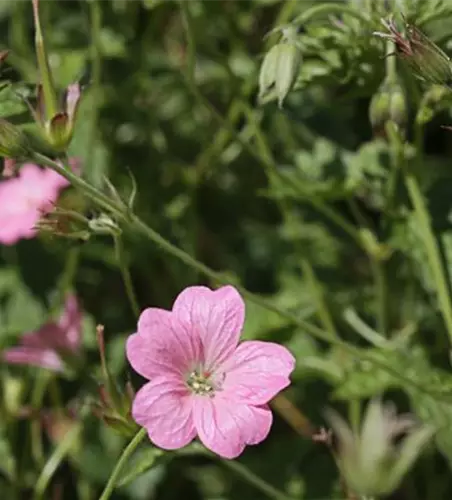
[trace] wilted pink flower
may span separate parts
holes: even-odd
[[[62,371],[64,367],[63,355],[75,355],[80,348],[81,336],[81,313],[79,309],[77,298],[73,295],[69,295],[66,300],[64,309],[59,319],[45,324],[36,331],[24,334],[21,338],[19,346],[5,350],[2,354],[3,360],[8,363],[28,365],[41,367],[56,371]]]
[[[66,179],[50,169],[43,169],[34,164],[29,163],[22,166],[17,177],[0,182],[0,243],[7,245],[14,244],[21,239],[33,238],[36,233],[35,226],[42,214],[48,212],[57,198],[60,191],[70,184]]]
[[[204,287],[189,287],[178,296],[171,311],[149,308],[143,311],[138,321],[138,332],[130,336],[127,342],[127,356],[133,368],[150,381],[139,390],[133,403],[132,414],[137,423],[145,427],[151,440],[158,446],[165,449],[175,449],[185,446],[197,436],[207,448],[226,458],[234,458],[241,454],[246,445],[256,444],[264,440],[268,434],[272,423],[272,414],[267,404],[276,394],[289,385],[289,375],[294,370],[295,359],[286,348],[270,342],[252,341],[238,343],[244,320],[245,306],[237,290],[230,285],[214,291]]]

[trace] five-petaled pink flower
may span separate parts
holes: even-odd
[[[43,214],[51,209],[61,190],[70,184],[66,179],[50,169],[43,169],[36,165],[28,163],[23,165],[20,169],[18,176],[0,182],[0,244],[11,245],[22,239],[29,239],[34,237],[36,233],[35,225]]]
[[[7,349],[3,352],[1,356],[6,363],[17,364],[36,366],[46,368],[55,371],[62,371],[64,368],[64,355],[71,356],[77,355],[80,348],[81,338],[81,320],[82,316],[79,307],[77,299],[74,295],[68,295],[65,304],[63,312],[57,321],[53,321],[45,324],[36,331],[24,334],[21,338],[19,346]]]
[[[272,422],[272,414],[267,404],[275,395],[290,384],[289,376],[295,365],[295,359],[286,348],[274,343],[259,341],[245,341],[239,344],[239,338],[244,323],[245,305],[237,290],[229,285],[213,291],[205,287],[196,286],[185,289],[177,298],[171,311],[151,307],[143,311],[138,321],[138,332],[130,336],[127,342],[127,356],[135,371],[150,380],[137,393],[133,403],[132,415],[136,422],[146,428],[150,439],[156,445],[165,449],[175,449],[185,446],[197,436],[206,447],[225,458],[234,458],[241,454],[245,446],[260,443],[268,435]]]

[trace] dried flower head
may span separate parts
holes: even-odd
[[[375,400],[369,403],[359,435],[353,431],[342,418],[331,410],[328,416],[338,441],[338,464],[348,486],[357,494],[366,496],[377,497],[386,495],[394,491],[409,468],[413,464],[432,435],[433,431],[429,426],[416,426],[413,416],[407,415],[397,416],[394,407]],[[404,438],[399,437],[405,434]],[[397,443],[393,442],[397,438]]]
[[[373,34],[387,39],[392,40],[396,48],[396,54],[406,61],[415,75],[426,82],[448,86],[452,86],[452,70],[450,58],[434,43],[414,25],[404,21],[405,34],[402,34],[397,27],[393,18],[386,20],[382,20],[382,24],[387,30],[387,32],[376,32]]]

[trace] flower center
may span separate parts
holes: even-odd
[[[186,382],[188,386],[192,392],[198,395],[209,396],[213,396],[215,392],[215,386],[212,380],[210,380],[210,374],[194,370],[187,376]]]

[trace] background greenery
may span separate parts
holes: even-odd
[[[451,497],[452,430],[450,347],[437,299],[437,282],[429,265],[420,228],[400,173],[395,145],[369,123],[368,108],[388,69],[384,41],[371,33],[382,29],[380,18],[401,9],[447,51],[452,27],[452,1],[341,1],[358,15],[324,14],[308,20],[297,36],[303,55],[297,81],[280,110],[274,100],[258,105],[258,74],[264,55],[281,38],[278,32],[264,39],[267,32],[296,18],[323,1],[225,0],[177,2],[156,0],[42,1],[41,14],[52,65],[59,88],[79,78],[86,85],[70,154],[81,159],[84,177],[102,189],[105,175],[125,197],[131,191],[130,171],[138,184],[136,214],[173,244],[281,309],[326,330],[326,339],[341,339],[356,348],[353,354],[334,342],[317,339],[287,317],[248,300],[244,338],[270,339],[287,345],[298,359],[288,397],[317,428],[325,425],[324,408],[332,407],[354,420],[365,399],[382,394],[396,402],[399,411],[411,411],[439,428],[436,440],[391,498],[417,500]],[[1,366],[3,403],[0,419],[0,490],[3,498],[96,499],[127,441],[89,411],[93,395],[81,376],[68,379],[25,368]],[[94,325],[105,324],[109,366],[122,385],[131,377],[136,388],[141,382],[127,366],[123,344],[136,323],[125,293],[111,238],[96,236],[83,243],[42,236],[0,250],[0,346],[15,344],[19,335],[45,322],[57,294],[71,281],[84,307],[84,350],[92,377],[100,374]],[[431,105],[431,119],[415,145],[412,123],[427,87],[417,82],[404,65],[397,63],[406,105],[406,158],[411,162],[426,200],[448,280],[452,264],[451,199],[451,132],[440,127],[452,123],[448,97]],[[247,449],[238,462],[297,499],[344,498],[335,464],[327,447],[297,435],[278,413],[270,437],[263,444]],[[264,494],[215,460],[191,456],[156,459],[152,468],[113,494],[116,499],[261,499]],[[2,77],[16,83],[0,94],[0,115],[20,124],[30,117],[17,92],[28,95],[37,81],[31,2],[6,0],[0,1],[0,47],[11,51]],[[140,306],[169,307],[177,294],[188,285],[214,282],[126,227],[124,244]],[[71,189],[61,203],[95,215],[96,209]],[[380,347],[368,342],[365,325],[377,329],[384,338],[400,340]],[[148,443],[137,457],[145,465],[155,458]],[[45,466],[46,492],[36,491]],[[68,449],[55,458],[63,437]],[[49,414],[54,425],[42,426]],[[78,416],[71,421],[68,407]]]

